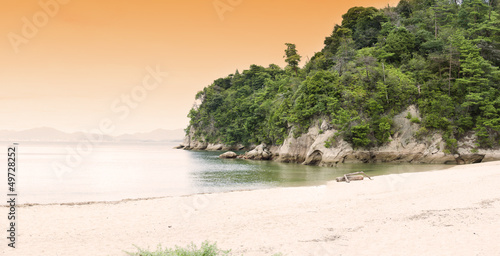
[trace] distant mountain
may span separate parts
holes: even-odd
[[[21,131],[0,131],[0,140],[7,141],[72,141],[76,139],[77,135],[63,132],[52,128],[44,127],[39,128],[35,128]]]
[[[86,136],[83,132],[66,133],[53,128],[45,127],[36,128],[20,131],[8,131],[6,130],[0,131],[0,141],[46,141],[69,142],[85,140]],[[184,130],[182,129],[170,130],[162,129],[158,129],[153,131],[144,133],[126,134],[115,136],[104,135],[103,141],[179,141],[183,139],[184,135]]]

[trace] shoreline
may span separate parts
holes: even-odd
[[[125,255],[124,251],[135,252],[135,246],[154,249],[159,243],[164,247],[185,246],[193,242],[198,245],[205,240],[216,242],[221,249],[230,250],[236,255],[271,255],[275,253],[287,255],[493,255],[500,250],[500,246],[496,240],[500,235],[500,161],[477,164],[454,166],[445,170],[375,176],[374,180],[354,181],[350,183],[329,182],[321,186],[272,188],[257,190],[214,193],[151,199],[121,201],[113,203],[106,203],[71,205],[36,205],[19,208],[19,228],[18,247],[14,251],[4,245],[0,251],[7,255]],[[6,216],[7,208],[2,206],[0,214]]]
[[[287,148],[285,153],[280,153],[281,146],[273,145],[268,148],[265,144],[255,145],[247,147],[239,146],[226,146],[222,144],[203,144],[195,147],[187,146],[183,143],[173,148],[179,150],[185,150],[197,152],[221,152],[220,157],[226,153],[243,152],[242,154],[236,154],[236,157],[221,157],[230,159],[234,158],[247,160],[266,161],[274,161],[283,163],[287,163],[311,165],[326,167],[331,167],[346,163],[367,163],[371,164],[384,163],[409,164],[439,164],[462,165],[500,161],[500,149],[482,149],[478,152],[472,153],[470,149],[458,149],[462,153],[454,154],[441,152],[435,148],[430,148],[433,152],[421,152],[422,146],[415,151],[403,149],[405,148],[388,150],[386,149],[390,147],[382,147],[375,150],[355,150],[342,148],[330,153],[328,148],[312,149],[319,146],[317,141],[311,148],[293,145],[301,149],[294,148],[292,153],[287,151],[291,150]],[[442,145],[436,147],[440,149]]]
[[[246,159],[300,163],[308,165],[332,166],[345,163],[367,163],[390,162],[442,164],[467,164],[494,161],[500,161],[500,148],[497,146],[493,148],[480,148],[476,146],[477,136],[471,132],[456,141],[456,149],[449,149],[441,131],[436,130],[427,132],[424,139],[417,135],[423,126],[417,123],[412,122],[408,115],[421,120],[420,110],[413,104],[391,117],[393,123],[392,128],[393,133],[386,142],[369,147],[357,147],[338,134],[339,131],[330,125],[331,120],[319,118],[313,119],[307,131],[303,131],[298,137],[289,129],[288,135],[284,136],[282,143],[268,145],[264,143],[245,146],[241,144],[226,145],[217,140],[209,142],[203,136],[199,135],[196,127],[190,126],[182,144],[174,148],[188,150],[225,151],[245,149],[250,149],[242,157]],[[198,128],[203,131],[202,127]]]
[[[53,202],[43,203],[22,203],[16,204],[16,207],[22,208],[24,207],[61,205],[62,206],[92,205],[99,204],[118,204],[133,201],[153,200],[180,197],[186,197],[199,195],[222,194],[236,192],[244,192],[260,190],[264,190],[284,188],[303,188],[323,186],[327,185],[330,182],[336,181],[332,179],[323,181],[324,184],[312,185],[311,184],[294,186],[280,186],[264,188],[251,188],[239,189],[224,191],[202,192],[198,193],[174,195],[164,195],[148,197],[131,198],[127,198],[112,200],[106,200],[98,201],[100,200],[77,201]],[[395,163],[371,163],[368,165],[380,165],[413,166],[415,165],[432,166],[436,164],[407,163]],[[433,169],[432,170],[412,171],[401,173],[395,173],[404,175],[412,173],[429,172],[438,171]],[[453,164],[443,165],[440,166],[448,166],[445,168],[441,168],[437,170],[446,170],[460,165]],[[370,174],[370,177],[379,177],[389,175],[395,175],[391,173],[392,174]],[[238,159],[244,161],[268,161],[266,160]],[[5,207],[9,205],[1,203],[0,208]],[[295,165],[298,163],[283,163],[286,164]]]

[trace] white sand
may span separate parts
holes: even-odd
[[[236,255],[270,255],[280,252],[287,255],[500,255],[500,162],[453,167],[449,170],[375,177],[373,181],[367,180],[348,183],[331,182],[327,185],[318,187],[284,188],[122,202],[84,205],[44,205],[18,208],[20,231],[16,250],[7,247],[7,239],[2,239],[0,246],[2,255],[126,255],[122,250],[135,251],[133,244],[146,248],[155,248],[160,243],[165,246],[186,245],[192,242],[199,244],[205,240],[217,241],[220,248],[232,250]],[[2,228],[7,226],[7,207],[1,207]],[[8,236],[4,230],[2,237]]]

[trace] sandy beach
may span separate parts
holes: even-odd
[[[459,166],[440,171],[381,176],[368,180],[345,183],[330,182],[325,186],[271,189],[116,202],[75,205],[39,205],[18,207],[18,236],[15,250],[7,247],[8,239],[2,239],[1,255],[42,255],[46,256],[67,255],[128,255],[123,251],[135,251],[135,246],[154,249],[159,244],[170,247],[177,245],[184,246],[192,242],[199,244],[206,240],[217,242],[221,249],[231,249],[234,255],[271,255],[277,253],[290,255],[500,255],[500,161],[479,164]],[[1,207],[1,211],[3,230],[7,227],[7,207]]]

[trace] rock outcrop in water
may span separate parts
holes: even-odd
[[[393,118],[395,130],[388,143],[382,146],[368,149],[354,149],[351,144],[335,136],[336,132],[325,120],[320,120],[308,130],[308,132],[295,139],[291,133],[281,146],[268,146],[264,144],[250,147],[250,151],[238,157],[243,159],[266,160],[273,160],[283,162],[299,163],[310,165],[332,166],[343,163],[380,163],[384,162],[399,163],[459,164],[480,163],[478,162],[500,160],[500,149],[475,149],[474,143],[475,139],[474,135],[467,136],[458,142],[458,154],[450,154],[445,151],[446,144],[440,133],[434,132],[420,138],[416,135],[421,126],[417,123],[413,123],[406,117],[409,112],[412,117],[421,117],[418,111],[414,105]],[[191,131],[180,147],[185,149],[202,150],[240,150],[245,149],[243,145],[229,146],[218,144],[210,144],[194,140],[194,132]]]
[[[189,134],[185,136],[183,143],[177,147],[176,146],[177,149],[194,150],[220,151],[219,150],[225,151],[232,150],[236,150],[236,151],[245,149],[244,145],[238,144],[234,146],[228,146],[220,143],[214,144],[203,142],[203,139],[195,139],[195,131],[191,130],[190,130]]]
[[[238,156],[235,152],[229,151],[224,153],[220,155],[219,154],[219,158],[228,159],[237,158]]]
[[[257,146],[252,150],[242,155],[238,157],[242,159],[263,160],[269,160],[272,158],[272,154],[271,153],[265,144],[261,144]]]

